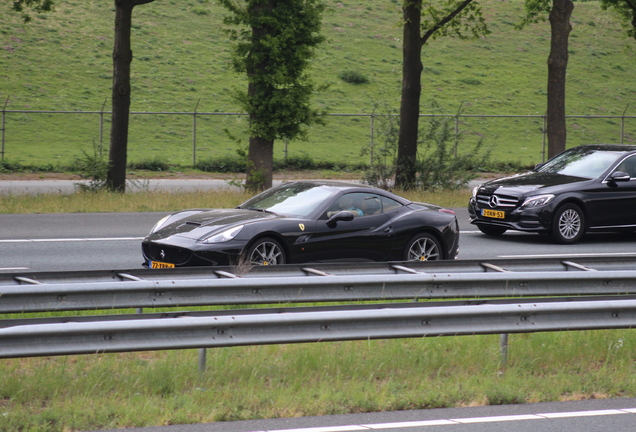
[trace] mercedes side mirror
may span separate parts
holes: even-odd
[[[619,171],[616,171],[610,175],[610,179],[611,181],[620,182],[628,181],[632,178],[631,177],[628,173]]]

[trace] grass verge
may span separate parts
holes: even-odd
[[[634,357],[636,342],[629,330],[610,330],[511,335],[508,367],[504,372],[499,361],[498,336],[474,336],[227,348],[208,350],[208,370],[202,374],[197,373],[197,350],[0,360],[0,431],[71,431],[269,418],[447,407],[453,407],[636,396],[636,380]]]
[[[91,193],[22,195],[0,194],[0,214],[55,213],[129,212],[174,211],[189,208],[232,208],[248,199],[252,195],[242,192],[220,191],[201,191],[178,193],[173,193],[161,191],[145,191],[122,194],[103,192]],[[420,202],[430,202],[446,207],[461,207],[466,206],[470,190],[451,192],[431,192],[411,191],[400,194],[413,201]]]

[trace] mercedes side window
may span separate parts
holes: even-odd
[[[630,156],[621,162],[616,168],[614,172],[618,171],[625,172],[629,174],[631,179],[636,179],[636,156]]]

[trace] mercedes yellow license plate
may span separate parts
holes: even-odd
[[[494,210],[486,209],[482,209],[482,216],[487,217],[493,218],[504,219],[505,217],[505,212],[503,211]]]
[[[175,266],[174,264],[170,263],[159,262],[155,261],[151,261],[150,264],[150,268],[155,269],[170,268],[174,268]]]

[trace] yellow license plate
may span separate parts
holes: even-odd
[[[503,211],[494,210],[486,209],[482,209],[482,216],[487,217],[502,219],[506,218],[505,217],[505,212]]]
[[[170,268],[174,268],[175,266],[174,264],[170,263],[159,262],[155,261],[151,261],[150,264],[150,268],[155,269]]]

